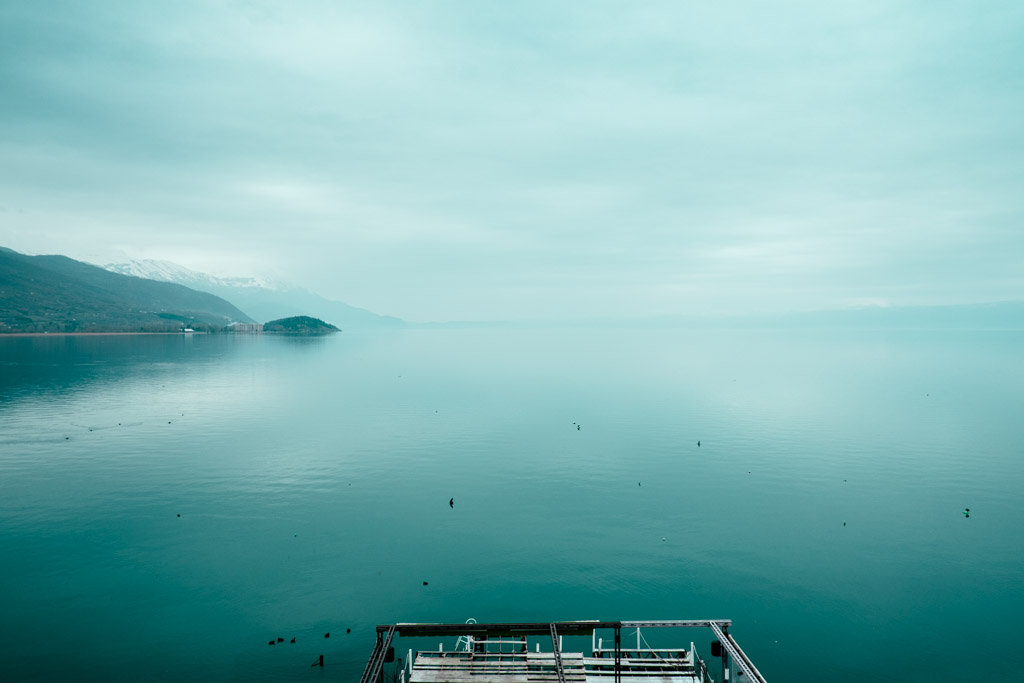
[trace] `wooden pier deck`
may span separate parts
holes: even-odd
[[[561,680],[577,683],[607,683],[615,678],[614,666],[610,666],[607,658],[587,658],[581,653],[561,653],[563,678],[559,679],[554,652],[531,652],[513,656],[505,654],[502,658],[458,656],[463,653],[421,652],[416,655],[409,683],[471,683],[557,683]],[[686,666],[681,662],[623,659],[620,680],[624,682],[647,683],[699,683],[701,678],[692,665]]]
[[[420,651],[415,655],[409,683],[514,683],[555,683],[563,680],[567,683],[607,683],[615,678],[615,660],[610,657],[590,657],[578,652],[560,652],[563,679],[558,676],[556,656],[554,652],[486,653]],[[620,661],[620,681],[643,683],[700,683],[702,678],[695,668],[692,656],[684,651],[662,651],[661,655],[649,650],[642,652],[623,651]]]

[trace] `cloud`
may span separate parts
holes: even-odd
[[[0,244],[114,261],[121,254],[168,259],[223,275],[270,271],[363,307],[417,319],[561,315],[564,307],[616,313],[825,308],[864,298],[900,304],[1020,297],[1022,144],[1017,131],[1024,112],[1019,40],[1024,11],[1011,5],[980,13],[967,3],[859,3],[843,8],[815,3],[685,5],[678,3],[519,3],[512,5],[445,3],[224,2],[7,4],[0,11],[0,86],[6,94],[0,117],[0,205],[25,209],[0,216]]]

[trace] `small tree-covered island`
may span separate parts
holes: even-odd
[[[299,335],[318,335],[335,333],[339,331],[337,327],[317,318],[306,316],[295,316],[267,322],[263,326],[263,333],[269,333]]]

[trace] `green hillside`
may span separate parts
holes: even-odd
[[[305,316],[296,316],[267,322],[264,326],[262,331],[271,333],[304,335],[325,334],[339,332],[338,328],[317,318]]]
[[[175,331],[186,325],[198,329],[217,329],[234,322],[254,322],[251,318],[228,302],[211,294],[195,291],[183,286],[112,273],[101,268],[62,256],[28,256],[0,246],[0,333],[35,332]]]

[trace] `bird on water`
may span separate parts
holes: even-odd
[[[454,506],[454,500],[452,497],[449,502],[451,508],[455,507]]]

